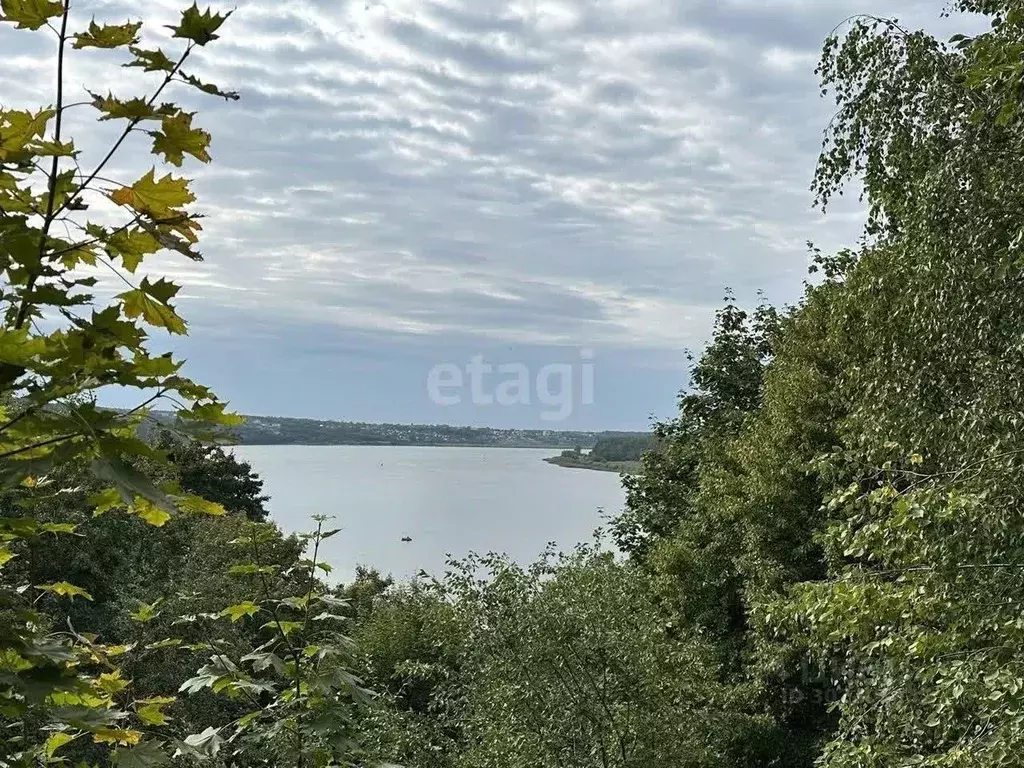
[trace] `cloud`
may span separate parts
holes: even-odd
[[[198,328],[232,329],[211,339],[257,337],[268,353],[292,359],[301,352],[272,328],[326,337],[339,346],[370,332],[380,354],[487,344],[595,346],[616,355],[642,348],[645,357],[678,360],[681,348],[699,346],[726,285],[750,302],[759,289],[778,302],[795,299],[805,272],[807,239],[829,248],[855,240],[860,218],[854,205],[825,220],[812,210],[808,187],[829,105],[819,100],[813,70],[821,40],[838,22],[855,12],[898,13],[907,24],[933,23],[940,5],[874,0],[343,0],[243,0],[216,43],[198,52],[191,67],[201,76],[244,95],[232,105],[186,93],[184,100],[214,137],[212,166],[189,166],[206,219],[202,265],[162,258],[155,266],[185,282],[186,309],[199,314]],[[52,40],[0,27],[0,103],[32,106],[52,90]],[[117,54],[75,52],[68,74],[70,87],[131,94],[144,80],[111,66]],[[122,0],[79,0],[74,11],[79,22],[137,18],[139,4]],[[79,109],[71,124],[88,158],[98,158],[114,134]],[[177,1],[151,0],[145,4],[154,42],[171,43],[159,25],[174,20]],[[137,176],[148,144],[143,135],[109,171],[116,180]],[[202,342],[199,364],[215,354],[216,342]],[[684,375],[674,363],[675,387]]]

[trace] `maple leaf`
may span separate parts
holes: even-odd
[[[135,730],[118,728],[105,728],[96,730],[93,734],[93,739],[95,743],[104,743],[117,744],[125,746],[138,744],[142,738],[143,734]]]
[[[166,25],[174,32],[173,37],[190,40],[198,45],[203,46],[219,37],[215,33],[224,22],[232,14],[214,14],[209,8],[201,13],[196,2],[191,7],[182,12],[182,17],[178,26]]]
[[[133,61],[123,65],[125,67],[139,67],[143,68],[145,72],[162,71],[167,72],[173,72],[175,68],[175,64],[166,55],[162,50],[158,49],[153,50],[141,48],[136,46],[130,46],[129,51],[136,57]]]
[[[247,616],[252,616],[260,611],[260,606],[250,601],[246,601],[241,603],[227,607],[219,615],[230,618],[232,622],[236,622]]]
[[[116,694],[123,690],[129,685],[129,681],[122,679],[119,671],[115,671],[110,673],[102,673],[95,682],[95,687],[104,692],[110,694]]]
[[[78,526],[76,524],[68,523],[45,523],[40,526],[40,531],[43,533],[50,533],[55,535],[64,534],[76,534]]]
[[[181,290],[179,286],[163,278],[155,282],[151,282],[146,279],[143,280],[141,287],[147,294],[164,303],[168,302],[172,298]]]
[[[104,244],[107,254],[112,257],[119,257],[128,271],[133,274],[145,256],[160,251],[161,244],[149,233],[142,228],[136,228],[113,233]]]
[[[178,372],[183,363],[172,360],[171,352],[157,357],[152,357],[137,353],[133,360],[135,371],[140,377],[163,377],[170,376]]]
[[[176,208],[194,201],[195,197],[188,189],[188,179],[175,179],[169,174],[158,180],[155,177],[155,169],[151,169],[148,173],[131,186],[116,190],[110,194],[110,199],[118,205],[130,207],[139,212],[158,218],[171,218],[177,213]]]
[[[192,420],[227,426],[238,426],[244,423],[245,419],[237,414],[226,412],[227,403],[215,402],[202,405],[198,404],[187,410],[182,410],[178,412],[179,419]]]
[[[80,153],[75,149],[73,141],[64,142],[46,141],[35,141],[30,146],[31,151],[40,156],[53,157],[74,157]]]
[[[124,503],[121,496],[115,488],[109,488],[93,495],[88,499],[88,503],[94,507],[93,517],[101,516],[112,509],[123,507]]]
[[[171,219],[163,220],[157,222],[160,226],[179,233],[190,243],[194,244],[198,242],[198,238],[195,232],[203,229],[198,220],[199,216],[178,216]],[[184,253],[195,260],[202,261],[202,256],[193,251],[188,252],[187,246],[184,252],[178,247],[165,244],[165,247],[171,247]]]
[[[209,501],[197,495],[186,495],[175,499],[176,504],[182,511],[187,513],[211,516],[222,516],[226,514],[226,510],[221,504]]]
[[[202,255],[191,247],[190,243],[197,242],[197,238],[192,231],[192,227],[186,224],[192,221],[185,216],[182,222],[162,222],[157,226],[144,221],[139,221],[141,225],[161,247],[181,253],[194,261],[203,261]],[[188,236],[188,241],[177,236],[172,230],[184,231]],[[197,222],[193,224],[197,230],[201,228]]]
[[[97,93],[89,92],[92,99],[91,105],[104,114],[99,119],[103,121],[115,119],[127,119],[136,122],[159,119],[172,115],[177,111],[173,105],[164,104],[159,107],[154,107],[145,99],[138,97],[127,100],[121,100],[109,93],[105,97]]]
[[[183,161],[183,155],[187,153],[204,163],[210,162],[211,158],[207,150],[211,140],[210,134],[200,129],[193,129],[192,124],[193,114],[183,112],[173,116],[162,118],[161,131],[149,133],[154,139],[153,154],[164,154],[166,160],[179,168]]]
[[[73,46],[76,50],[91,47],[111,49],[134,44],[138,42],[138,33],[142,25],[142,22],[134,23],[128,22],[123,25],[98,25],[93,18],[87,32],[74,35],[75,41]]]
[[[184,321],[167,302],[177,293],[179,287],[163,279],[152,283],[145,277],[139,288],[123,293],[117,297],[123,301],[123,309],[126,317],[131,318],[142,317],[150,325],[166,328],[170,333],[182,334],[186,333],[186,325]]]
[[[77,735],[61,731],[52,734],[46,741],[44,746],[44,750],[47,758],[53,758],[56,752],[62,747],[77,738]]]
[[[129,510],[130,513],[135,515],[150,525],[158,528],[163,526],[171,519],[171,515],[145,499],[139,497]]]
[[[126,749],[117,749],[112,758],[112,764],[120,768],[156,768],[169,762],[169,756],[162,751],[163,742],[148,740],[140,743],[136,746]]]
[[[160,612],[155,609],[160,602],[160,598],[157,601],[151,604],[142,603],[136,611],[130,612],[129,616],[134,621],[141,623],[148,623],[159,616]]]
[[[54,595],[71,598],[72,600],[77,596],[81,596],[88,600],[92,601],[93,597],[83,589],[67,582],[62,581],[51,584],[38,585],[36,588]]]
[[[0,110],[0,162],[17,153],[21,152],[31,141],[42,136],[46,129],[48,121],[56,114],[51,108],[35,113],[17,110]]]
[[[15,22],[18,29],[24,29],[37,30],[46,24],[48,19],[61,16],[64,10],[62,3],[56,0],[0,0],[0,21]]]
[[[140,720],[147,725],[161,726],[168,724],[169,718],[163,711],[163,708],[175,702],[175,698],[171,697],[154,697],[138,700],[136,713]]]
[[[194,75],[182,72],[180,76],[183,81],[201,91],[210,95],[218,96],[230,101],[236,101],[240,99],[240,95],[236,92],[232,91],[224,91],[214,84],[204,82]]]

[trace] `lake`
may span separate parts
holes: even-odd
[[[287,533],[313,529],[312,515],[334,515],[331,527],[343,530],[323,544],[324,559],[334,567],[333,579],[348,580],[358,565],[371,565],[398,578],[409,577],[421,569],[438,576],[444,573],[447,554],[462,557],[471,552],[501,552],[523,563],[531,561],[552,541],[564,550],[589,538],[596,527],[603,524],[602,513],[618,514],[625,499],[618,474],[556,467],[542,461],[557,450],[486,448],[341,446],[237,446],[232,451],[262,476],[273,520]]]

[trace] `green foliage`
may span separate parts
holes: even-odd
[[[726,297],[728,304],[716,314],[713,341],[694,367],[691,377],[691,392],[680,397],[680,414],[675,420],[655,425],[654,437],[659,449],[643,455],[643,473],[624,481],[627,492],[627,512],[615,524],[613,530],[619,548],[636,558],[643,559],[655,541],[672,533],[692,505],[702,461],[711,462],[718,454],[722,442],[736,433],[749,413],[759,404],[763,382],[763,367],[770,356],[778,319],[772,307],[761,306],[751,315],[734,304],[731,295]]]
[[[216,445],[209,445],[194,439],[178,437],[171,431],[158,426],[154,440],[157,446],[167,452],[167,460],[173,464],[174,478],[183,491],[193,498],[200,498],[219,505],[232,514],[239,514],[254,522],[265,522],[269,513],[264,505],[269,499],[263,492],[263,482],[247,463],[239,461],[232,453]]]
[[[677,643],[668,638],[647,576],[641,570],[616,563],[611,555],[590,547],[581,547],[568,557],[546,557],[527,570],[495,557],[467,561],[456,571],[450,584],[469,629],[464,665],[467,748],[456,766],[578,766],[727,765],[722,738],[745,725],[743,716],[729,713],[726,691],[717,683],[716,668],[703,643],[691,637]]]
[[[849,175],[861,175],[872,214],[867,233],[873,238],[846,272],[842,300],[844,344],[835,357],[843,370],[841,393],[850,405],[834,449],[821,459],[818,470],[831,486],[825,509],[831,519],[821,535],[829,577],[823,584],[801,584],[776,611],[791,631],[810,632],[810,650],[832,673],[845,693],[838,734],[825,750],[827,765],[1012,765],[1019,746],[1020,655],[1014,649],[1020,600],[1021,412],[1019,380],[1022,364],[1018,209],[1024,196],[1018,164],[1021,15],[1014,2],[960,2],[957,9],[991,16],[989,31],[943,43],[922,32],[907,33],[889,21],[858,20],[844,37],[827,41],[821,69],[824,84],[836,93],[839,109],[818,174],[817,189],[823,203]]]
[[[354,637],[359,649],[358,670],[380,697],[376,705],[364,712],[360,725],[368,753],[388,763],[425,768],[450,768],[464,748],[465,687],[468,681],[467,670],[461,661],[467,649],[467,631],[451,596],[441,583],[418,581],[396,586],[373,571],[363,571],[343,591],[350,597],[355,626]]]
[[[679,635],[707,638],[742,711],[756,713],[768,727],[733,745],[735,764],[857,766],[1010,766],[1019,760],[1021,678],[1019,630],[1022,519],[1021,373],[1024,363],[1019,216],[1024,190],[1019,169],[1022,14],[1013,2],[962,2],[955,9],[990,16],[989,31],[955,38],[949,44],[874,16],[854,19],[826,43],[819,74],[837,101],[814,186],[823,207],[850,179],[862,183],[870,214],[860,250],[814,258],[825,280],[809,288],[802,303],[763,333],[727,308],[693,378],[696,391],[683,398],[677,421],[659,427],[661,449],[645,457],[643,474],[627,479],[628,509],[615,528],[620,543],[653,578]]]
[[[522,567],[494,555],[453,562],[447,578],[389,587],[359,614],[356,634],[367,679],[382,693],[382,705],[368,711],[364,724],[371,753],[380,760],[430,768],[492,768],[516,766],[639,766],[660,765],[729,766],[730,743],[759,724],[736,707],[731,692],[718,682],[717,668],[706,644],[695,638],[669,637],[651,577],[594,546],[582,546],[568,556],[549,553],[530,567]]]
[[[74,33],[68,2],[2,0],[0,20],[55,36],[56,104],[37,111],[0,110],[0,421],[0,762],[7,766],[66,763],[141,766],[226,759],[256,764],[341,765],[353,754],[349,723],[355,699],[367,696],[345,665],[351,645],[338,631],[316,553],[325,531],[290,543],[266,522],[259,479],[221,450],[165,434],[150,443],[141,438],[152,405],[162,399],[176,406],[174,431],[202,432],[196,427],[233,427],[241,423],[211,391],[185,378],[172,355],[151,356],[147,349],[151,328],[184,335],[188,327],[173,303],[181,287],[163,278],[133,276],[151,255],[169,250],[196,261],[200,222],[189,180],[149,169],[130,185],[106,179],[107,166],[145,122],[154,122],[152,153],[180,168],[186,156],[210,163],[210,134],[192,124],[195,116],[164,100],[174,85],[232,99],[237,97],[182,70],[196,47],[212,43],[227,16],[191,6],[171,28],[184,47],[176,54],[138,48],[143,23],[101,24]],[[71,53],[94,48],[125,50],[129,66],[156,73],[150,93],[130,98],[95,95],[82,106],[65,103],[65,71]],[[120,121],[108,152],[89,166],[65,130],[67,109],[96,109],[100,123]],[[114,386],[141,392],[139,405],[125,413],[97,407],[97,395]],[[101,279],[107,270],[129,287],[113,297]],[[120,208],[121,219],[89,214],[103,200]],[[231,540],[242,543],[246,560],[232,550]],[[197,675],[190,673],[199,655],[206,658]],[[311,560],[301,556],[307,542],[313,549]]]
[[[645,452],[654,447],[654,439],[649,435],[605,437],[598,440],[589,455],[595,461],[613,462],[632,461],[639,461]]]
[[[224,621],[253,627],[252,638],[243,635],[241,644],[217,639],[208,643],[209,661],[179,687],[191,697],[207,691],[241,704],[244,711],[229,724],[194,735],[193,751],[209,757],[222,750],[247,764],[328,766],[349,765],[357,752],[354,725],[356,704],[368,702],[371,695],[349,669],[355,645],[338,630],[343,618],[334,611],[347,607],[347,601],[334,597],[319,579],[319,547],[330,534],[323,529],[324,518],[319,518],[316,531],[300,539],[311,555],[285,567],[264,557],[279,535],[275,527],[262,523],[246,523],[239,537],[231,543],[251,562],[231,565],[230,574],[254,583],[256,595],[231,604],[214,613],[198,613],[177,621],[202,625]]]

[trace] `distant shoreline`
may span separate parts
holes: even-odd
[[[384,423],[344,422],[283,417],[246,416],[244,423],[221,430],[228,442],[238,445],[279,445],[334,446],[344,445],[410,447],[488,447],[533,448],[552,450],[589,449],[608,438],[636,438],[644,433],[605,431],[582,431],[547,429],[506,429],[444,425],[392,424]],[[172,426],[176,416],[170,412],[153,412],[151,416],[156,428],[161,425]]]
[[[374,448],[409,447],[436,448],[463,448],[496,449],[535,450],[541,451],[562,450],[573,449],[575,445],[489,444],[459,443],[413,443],[409,442],[397,443],[366,443],[344,442],[333,443],[271,442],[242,442],[228,443],[227,447],[324,447],[351,447]]]

